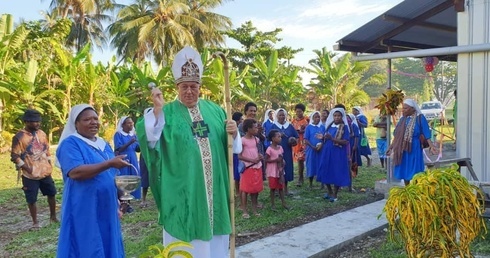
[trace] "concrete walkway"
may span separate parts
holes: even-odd
[[[378,219],[387,200],[385,199],[318,220],[250,243],[236,248],[236,258],[267,258],[292,257],[296,258],[317,257],[323,257],[336,252],[342,248],[367,236],[380,229],[387,227],[386,217],[383,215]],[[456,153],[451,144],[445,144],[443,147],[443,160],[454,158],[456,157]],[[377,152],[373,151],[372,159],[374,164],[379,164],[379,160],[377,156]],[[437,157],[431,156],[433,161]],[[485,256],[475,256],[480,258]]]
[[[375,231],[387,226],[387,222],[384,215],[378,219],[387,200],[381,200],[376,202],[359,207],[318,220],[250,243],[237,248],[236,253],[236,257],[241,258],[259,258],[292,257],[296,258],[311,257],[323,257],[329,254],[337,251],[341,248],[365,237]]]

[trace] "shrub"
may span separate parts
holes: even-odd
[[[479,188],[468,183],[467,179],[462,176],[455,165],[453,167],[430,170],[425,173],[416,174],[410,184],[404,188],[396,187],[390,190],[389,197],[384,208],[389,225],[391,239],[398,241],[394,234],[398,231],[409,257],[453,257],[457,255],[461,257],[472,257],[469,248],[471,242],[480,234],[482,230],[486,231],[484,220],[481,215],[484,211],[483,203],[478,200],[477,195],[482,196]]]

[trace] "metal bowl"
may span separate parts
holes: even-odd
[[[115,183],[118,189],[124,192],[125,195],[130,195],[128,194],[136,190],[140,187],[141,183],[141,177],[136,175],[122,175],[120,176],[116,176],[115,179]]]

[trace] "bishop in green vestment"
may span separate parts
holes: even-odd
[[[165,105],[160,89],[152,88],[153,111],[146,114],[137,124],[136,128],[142,154],[148,167],[150,184],[159,212],[159,222],[164,228],[164,243],[168,244],[167,238],[189,242],[193,245],[192,253],[194,257],[228,257],[228,236],[231,232],[229,205],[229,178],[227,154],[227,133],[234,135],[234,152],[241,153],[241,138],[236,136],[237,130],[235,121],[226,121],[226,115],[223,109],[211,101],[199,99],[202,64],[199,54],[188,46],[176,55],[172,68],[178,89],[178,99]]]

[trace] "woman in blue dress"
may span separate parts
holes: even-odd
[[[276,110],[275,115],[274,124],[271,129],[275,129],[281,131],[282,138],[281,145],[284,151],[283,158],[285,161],[285,184],[284,191],[286,195],[291,195],[288,191],[288,182],[294,181],[294,176],[293,171],[294,167],[293,162],[293,156],[292,147],[297,144],[299,136],[297,132],[293,126],[287,121],[287,112],[284,108],[280,108]]]
[[[317,180],[327,185],[328,192],[324,195],[324,198],[334,202],[338,200],[338,191],[340,187],[348,187],[351,183],[349,163],[347,146],[349,145],[349,130],[344,108],[335,108],[331,110],[326,122],[327,126],[325,130],[324,139],[324,143],[320,154],[319,173],[317,177]],[[334,186],[332,190],[332,185]]]
[[[273,109],[267,109],[264,115],[264,121],[262,125],[264,131],[264,135],[267,136],[272,128],[272,126],[274,123],[274,114],[275,114]],[[266,138],[264,144],[265,149],[267,149],[271,144],[271,142]]]
[[[320,152],[322,145],[322,141],[325,128],[320,121],[320,112],[316,111],[310,115],[310,124],[306,127],[304,137],[306,148],[306,167],[307,177],[309,178],[310,188],[312,188],[313,184],[313,180],[316,175],[317,177],[318,165],[320,157]]]
[[[139,147],[135,133],[133,120],[127,116],[123,116],[118,123],[117,130],[114,136],[115,154],[126,155],[126,160],[134,166],[124,167],[119,169],[121,175],[140,175],[139,168],[139,163],[136,152],[140,152]],[[136,199],[141,199],[141,188],[140,188],[131,193]],[[132,208],[128,207],[128,212],[131,212]],[[135,168],[139,170],[135,172]]]
[[[403,115],[398,122],[395,128],[393,141],[389,148],[388,147],[387,155],[393,154],[392,158],[394,166],[394,177],[398,179],[403,179],[405,184],[408,185],[415,174],[425,171],[425,167],[423,157],[423,148],[421,143],[420,136],[423,135],[428,142],[430,150],[434,155],[438,153],[438,149],[434,145],[430,139],[431,135],[430,129],[427,121],[424,115],[422,115],[417,103],[412,99],[406,99],[403,103],[403,107],[402,111]]]
[[[348,114],[347,117],[348,122],[352,130],[351,131],[349,140],[350,144],[351,159],[352,163],[357,163],[358,166],[362,165],[361,156],[358,149],[360,138],[360,131],[356,118],[353,114]]]
[[[57,257],[125,257],[119,215],[119,207],[116,188],[114,180],[119,168],[125,167],[129,165],[125,160],[123,155],[115,156],[109,144],[104,140],[97,136],[100,125],[97,114],[93,108],[85,103],[73,107],[60,139],[60,143],[56,153],[58,163],[63,174],[64,182],[61,216],[61,226],[58,241]]]
[[[367,167],[371,166],[371,162],[372,162],[371,158],[368,156],[372,154],[370,149],[369,142],[365,133],[365,128],[367,128],[368,124],[368,122],[367,117],[363,114],[362,109],[360,106],[356,106],[352,109],[352,113],[356,116],[357,122],[360,132],[360,137],[358,147],[359,154],[367,159]],[[362,160],[357,164],[362,167]],[[364,137],[366,140],[362,141]]]

